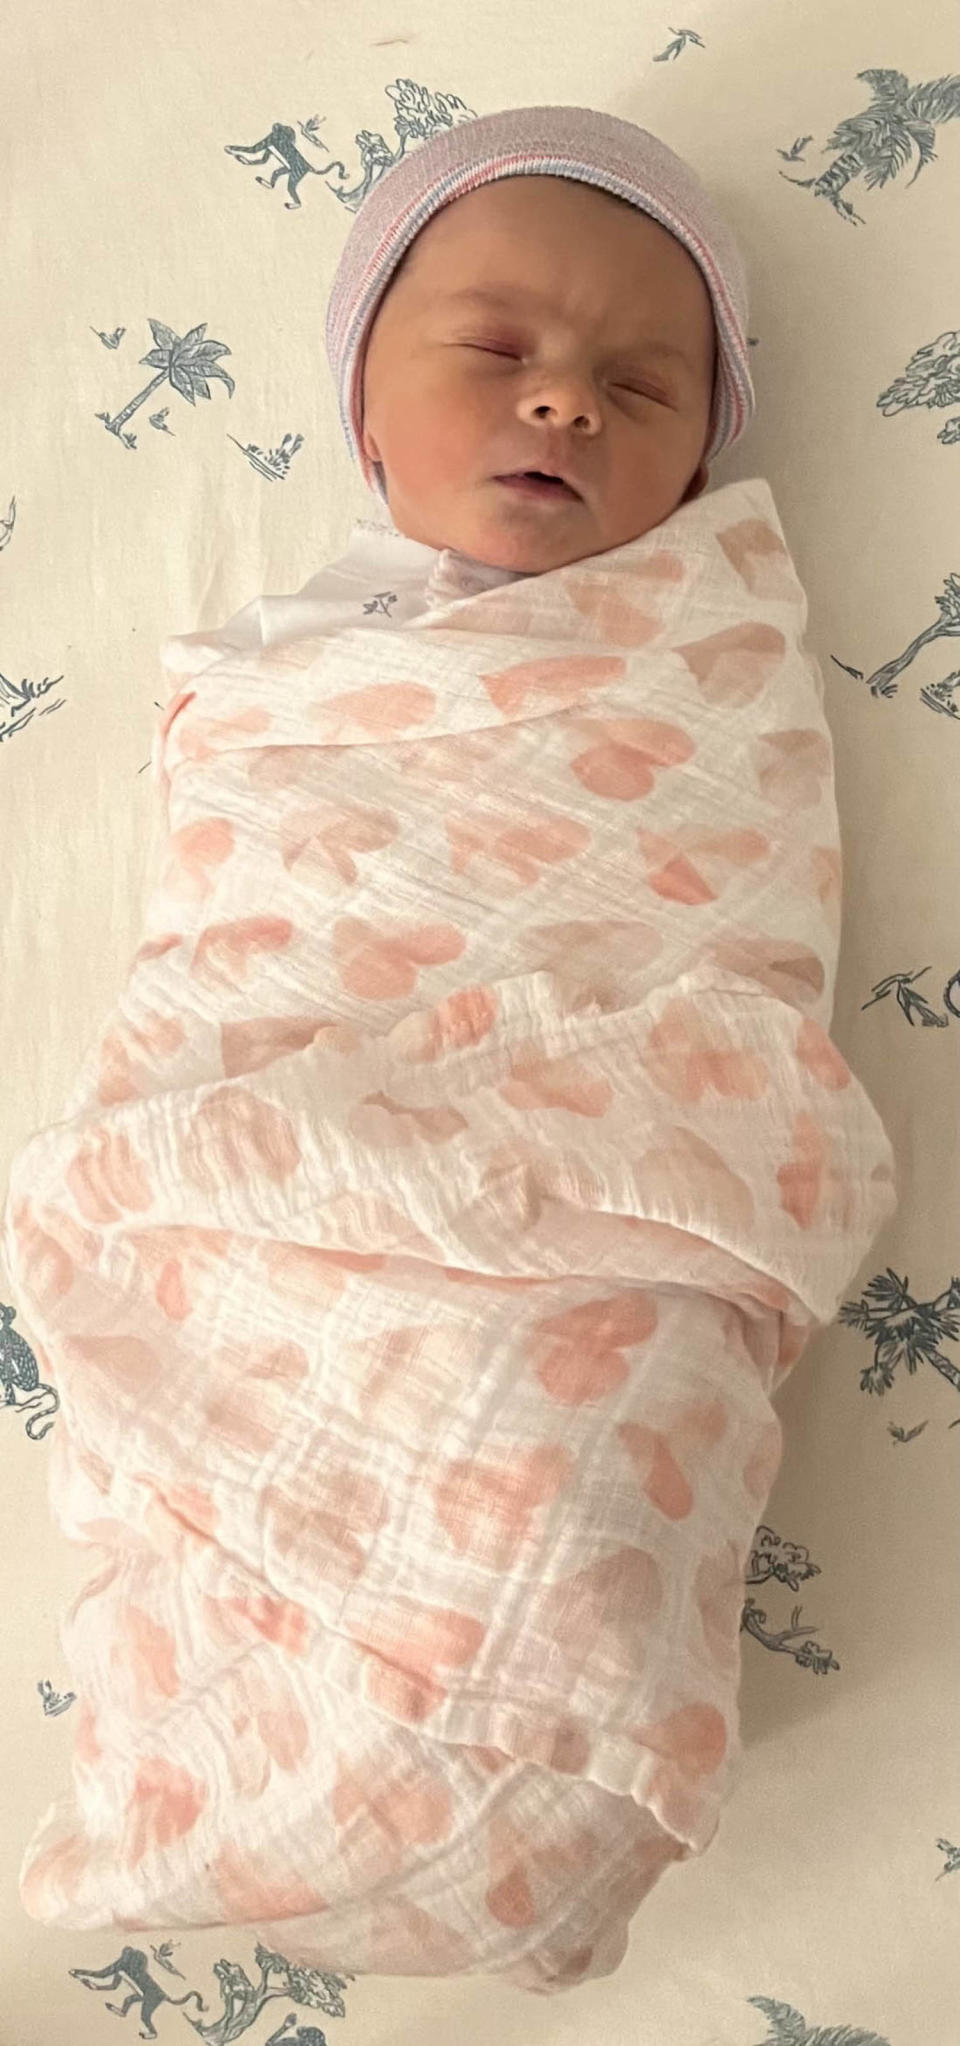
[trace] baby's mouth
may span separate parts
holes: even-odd
[[[535,470],[509,473],[494,479],[503,484],[516,490],[521,494],[546,501],[550,499],[579,501],[579,493],[561,479]]]

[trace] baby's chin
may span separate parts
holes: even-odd
[[[478,538],[475,544],[468,546],[455,542],[446,544],[455,546],[457,551],[486,566],[519,574],[542,574],[590,557],[601,550],[595,542],[563,545],[556,541],[535,546],[515,540],[510,543],[485,542]]]
[[[636,529],[616,538],[610,538],[597,531],[592,521],[586,519],[581,531],[530,533],[497,530],[494,522],[477,520],[473,530],[465,524],[457,537],[449,537],[439,544],[453,549],[486,566],[520,574],[542,574],[627,544],[650,528],[640,523]]]
[[[581,505],[569,517],[555,518],[550,511],[539,523],[536,515],[522,520],[484,508],[475,511],[466,506],[447,521],[432,515],[428,508],[408,510],[402,520],[397,511],[390,512],[400,531],[440,551],[450,549],[485,566],[518,574],[542,574],[626,544],[650,529],[651,522],[638,519],[629,531],[611,538],[600,531],[586,506]]]

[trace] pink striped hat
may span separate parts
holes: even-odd
[[[344,247],[331,287],[326,320],[326,348],[338,395],[341,421],[351,457],[360,463],[366,481],[387,501],[382,465],[369,462],[362,449],[362,372],[366,344],[378,305],[406,250],[431,216],[456,199],[486,183],[522,175],[554,175],[602,187],[650,215],[682,243],[699,266],[711,296],[717,341],[717,361],[705,463],[741,437],[756,410],[747,346],[748,294],[745,267],[733,234],[695,172],[656,136],[628,121],[591,108],[547,105],[506,109],[441,130],[389,169],[360,207]]]

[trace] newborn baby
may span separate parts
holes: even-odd
[[[739,1640],[745,1569],[781,1455],[773,1395],[813,1329],[827,1322],[893,1203],[890,1150],[874,1110],[828,1035],[839,932],[841,858],[821,679],[802,641],[807,611],[767,484],[757,479],[703,495],[709,458],[740,433],[753,406],[735,245],[691,172],[644,130],[587,109],[514,109],[452,129],[403,159],[360,210],[334,282],[327,333],[347,438],[381,504],[297,597],[257,597],[223,627],[166,642],[171,689],[152,755],[170,826],[166,860],[130,978],[61,1117],[13,1161],[3,1243],[19,1306],[61,1399],[51,1493],[64,1531],[108,1552],[62,1634],[78,1703],[72,1791],[42,1819],[20,1875],[27,1911],[72,1929],[249,1923],[291,1958],[334,1971],[489,1974],[549,1994],[617,1969],[639,1904],[666,1869],[709,1845],[738,1759]]]

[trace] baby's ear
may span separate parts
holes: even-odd
[[[369,426],[365,387],[363,387],[361,399],[360,418],[360,444],[362,452],[367,459],[379,463],[381,459],[379,449]]]

